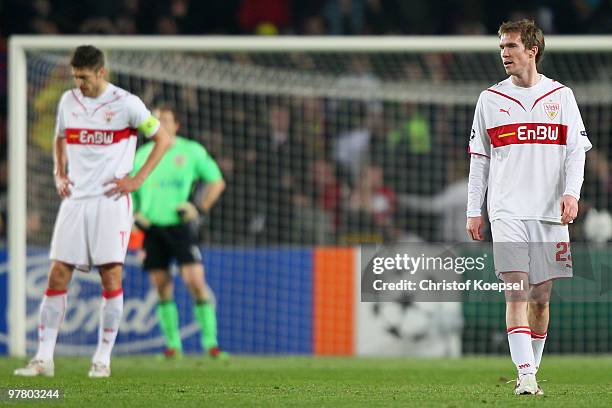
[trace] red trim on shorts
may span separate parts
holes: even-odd
[[[126,196],[127,200],[128,215],[130,213],[131,209],[131,200],[129,192]]]
[[[55,290],[47,288],[45,292],[45,296],[56,296],[63,295],[67,293],[67,290]]]
[[[116,297],[124,293],[122,288],[118,288],[118,289],[111,291],[107,291],[103,290],[102,293],[102,297],[107,299]]]

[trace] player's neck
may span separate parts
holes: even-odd
[[[511,77],[512,83],[516,86],[525,88],[529,88],[537,84],[541,80],[541,76],[535,68],[533,69],[529,69],[518,75],[512,75]]]
[[[106,90],[107,89],[109,84],[107,81],[103,81],[103,82],[97,90],[97,92],[91,98],[93,99],[97,98],[103,94]]]

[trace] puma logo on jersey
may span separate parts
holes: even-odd
[[[508,114],[509,117],[510,115],[510,108],[506,109],[508,110],[501,108],[499,110],[500,113],[504,113]]]

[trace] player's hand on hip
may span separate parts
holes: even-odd
[[[104,184],[105,186],[110,185],[112,186],[108,191],[104,192],[107,197],[113,197],[117,199],[139,188],[142,182],[134,177],[126,176],[120,179],[116,178]]]
[[[578,202],[576,198],[570,195],[562,195],[561,204],[560,202],[562,216],[561,217],[561,223],[565,225],[571,222],[577,218],[578,210]]]
[[[75,184],[66,176],[54,175],[55,182],[55,186],[59,196],[63,199],[68,197],[71,195],[70,186]]]
[[[189,202],[185,202],[178,205],[176,209],[177,212],[183,222],[188,222],[193,221],[198,219],[200,215],[200,211],[198,209],[193,203]]]
[[[477,217],[468,217],[466,225],[466,229],[469,235],[473,240],[477,240],[482,241],[483,239],[481,232],[482,231],[483,219],[481,215]]]

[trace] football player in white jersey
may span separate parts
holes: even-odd
[[[110,373],[110,356],[117,334],[123,310],[122,272],[132,223],[132,210],[130,193],[139,187],[158,163],[170,144],[169,136],[139,98],[105,80],[104,54],[98,49],[88,45],[75,48],[70,63],[77,88],[64,92],[58,105],[54,154],[54,177],[57,191],[62,200],[56,221],[50,251],[51,266],[48,276],[48,285],[40,306],[38,352],[26,367],[15,370],[15,376],[54,376],[53,356],[58,332],[67,308],[67,289],[74,269],[87,270],[96,266],[101,277],[102,295],[97,348],[93,357],[89,377],[108,377]],[[155,142],[152,152],[137,174],[131,176],[138,131]]]
[[[488,187],[487,206],[491,225],[496,275],[506,283],[517,283],[523,290],[506,291],[506,321],[511,357],[518,370],[515,394],[541,394],[535,375],[540,364],[549,321],[549,301],[554,279],[572,276],[568,226],[577,216],[580,191],[584,174],[585,153],[591,148],[572,90],[539,73],[536,67],[543,55],[545,44],[543,33],[531,20],[502,23],[498,31],[501,60],[509,78],[482,92],[477,103],[469,145],[471,157],[466,229],[473,240],[482,240],[482,224],[481,207]]]

